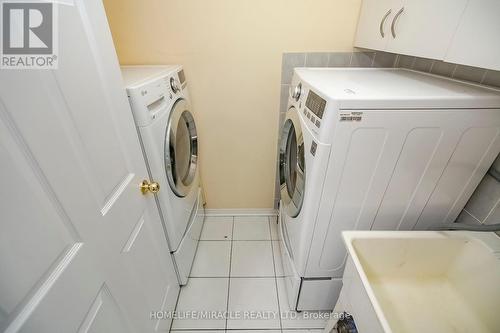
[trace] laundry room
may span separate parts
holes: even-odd
[[[500,332],[500,32],[500,2],[495,0],[253,0],[28,0],[0,0],[1,31],[0,94],[0,157],[2,189],[0,193],[0,332],[67,333],[75,332],[254,333],[341,333]]]

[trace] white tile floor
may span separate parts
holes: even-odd
[[[223,331],[257,333],[320,333],[325,325],[325,320],[303,318],[305,313],[299,313],[289,310],[287,297],[285,291],[276,217],[254,216],[237,217],[206,217],[199,245],[188,284],[181,289],[176,311],[179,317],[173,321],[172,332],[183,333],[194,332],[219,333]]]

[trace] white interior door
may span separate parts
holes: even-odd
[[[55,70],[0,70],[0,77],[0,202],[1,213],[0,234],[0,332],[151,332],[155,330],[168,330],[169,322],[150,320],[151,311],[172,310],[179,288],[153,197],[140,194],[139,185],[147,174],[126,96],[123,89],[118,65],[102,3],[98,0],[81,0],[59,4],[59,68]]]

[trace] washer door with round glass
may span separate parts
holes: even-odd
[[[287,214],[292,217],[296,217],[300,212],[303,203],[305,186],[305,159],[304,144],[301,126],[299,116],[295,108],[293,107],[288,111],[281,135],[280,148],[280,188],[282,204]]]
[[[179,99],[172,108],[169,119],[165,137],[165,167],[169,184],[174,193],[180,197],[184,197],[190,192],[196,173],[198,154],[198,147],[196,125],[188,104],[184,99]]]

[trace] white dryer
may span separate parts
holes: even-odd
[[[186,284],[192,265],[204,219],[204,212],[198,165],[198,136],[194,117],[191,111],[186,79],[181,66],[123,66],[122,74],[138,131],[150,178],[160,184],[160,190],[155,196],[162,220],[167,240],[175,263],[180,284]]]
[[[341,237],[342,230],[399,230],[426,229],[433,225],[453,222],[500,151],[500,91],[441,77],[402,69],[317,69],[297,68],[294,74],[285,123],[282,132],[280,152],[280,172],[281,192],[280,217],[281,249],[290,308],[300,310],[332,310],[342,286],[342,275],[346,258],[346,252]]]

